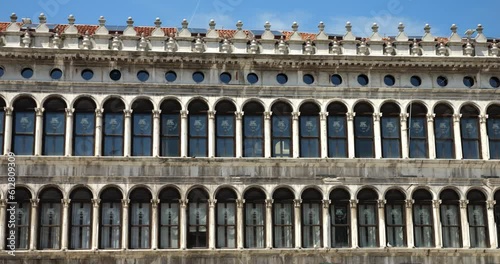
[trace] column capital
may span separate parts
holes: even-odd
[[[265,112],[264,113],[264,118],[265,120],[269,120],[271,118],[272,114],[272,112],[271,111],[267,111]]]
[[[406,200],[405,201],[406,208],[412,208],[413,205],[415,201],[416,200],[410,199]]]
[[[432,200],[432,204],[434,209],[439,208],[442,202],[442,200]]]
[[[487,207],[488,210],[493,210],[495,205],[496,205],[496,200],[488,200],[486,201]]]
[[[126,118],[130,118],[133,112],[133,110],[131,109],[125,109],[123,110],[125,117]]]
[[[123,209],[124,208],[128,208],[130,201],[129,199],[123,199],[121,200],[122,204]]]
[[[409,114],[407,113],[401,113],[400,116],[400,121],[401,123],[406,122],[407,122],[407,120],[409,116]]]
[[[321,112],[319,113],[320,117],[320,120],[326,120],[329,115],[329,113],[327,112]]]
[[[101,200],[102,199],[91,199],[92,203],[94,208],[98,208],[100,204]]]
[[[103,109],[99,108],[97,108],[95,109],[96,117],[102,117],[103,115]]]
[[[245,112],[235,112],[235,116],[236,120],[242,120],[244,113]]]
[[[156,209],[157,208],[159,203],[159,199],[151,199],[151,204],[153,209]]]
[[[434,120],[435,114],[428,114],[426,115],[427,119],[427,122],[433,122]]]
[[[488,115],[480,115],[479,118],[480,123],[486,123],[488,118]]]
[[[468,200],[461,200],[459,201],[460,203],[460,208],[462,209],[466,209],[469,202]]]
[[[35,108],[36,117],[37,116],[42,116],[44,111],[44,108]]]
[[[295,209],[296,208],[300,208],[302,201],[302,199],[295,199],[293,200],[294,204]]]
[[[217,200],[215,199],[210,199],[208,200],[209,206],[210,208],[214,208],[216,206]]]
[[[348,112],[346,113],[347,121],[353,121],[356,114],[357,113],[352,112]]]
[[[71,200],[72,199],[61,199],[61,203],[62,203],[64,208],[68,208],[70,204]]]
[[[188,203],[188,199],[179,199],[179,201],[180,207],[185,209],[186,208]]]
[[[357,199],[353,199],[351,200],[350,200],[349,204],[351,208],[357,208],[358,201]]]
[[[66,115],[69,117],[72,117],[75,110],[74,108],[65,108]]]
[[[274,200],[272,199],[267,199],[265,200],[266,208],[271,208]]]
[[[377,201],[378,207],[379,208],[384,208],[385,205],[387,201],[384,199],[380,199]]]
[[[236,204],[238,208],[243,208],[245,201],[245,199],[236,199]]]
[[[382,117],[382,113],[373,113],[373,117],[375,122],[379,122],[381,117]]]
[[[12,115],[14,109],[12,108],[14,107],[4,107],[5,116],[6,115]]]
[[[292,120],[298,120],[300,116],[300,112],[294,112],[290,113],[292,114]]]
[[[153,116],[153,118],[157,119],[160,118],[161,112],[161,110],[152,110]]]
[[[324,209],[328,209],[330,207],[331,201],[332,200],[322,200],[322,204]]]
[[[39,199],[30,199],[31,205],[33,208],[37,208],[39,203]]]
[[[460,117],[461,119],[462,114],[454,114],[453,117],[453,121],[456,122],[460,122]]]
[[[214,119],[215,117],[216,111],[207,111],[208,117],[210,119]]]
[[[188,115],[189,111],[185,110],[181,110],[180,113],[181,118],[183,119],[187,119],[188,117]]]

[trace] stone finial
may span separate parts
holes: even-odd
[[[331,48],[331,53],[334,55],[339,55],[341,53],[341,49],[338,42],[337,37],[334,37]]]
[[[491,56],[495,57],[498,56],[499,56],[500,52],[499,53],[499,48],[497,44],[497,41],[495,40],[493,40],[491,48]]]
[[[320,32],[324,32],[325,26],[324,22],[322,21],[320,21],[319,25],[318,23],[318,28]]]
[[[293,22],[292,26],[292,30],[295,32],[297,32],[299,27],[298,23],[297,22]]]
[[[187,20],[188,19],[183,19],[182,23],[181,24],[183,29],[187,29],[189,24]]]
[[[78,34],[78,30],[77,29],[74,25],[76,20],[74,16],[73,15],[69,15],[68,18],[68,22],[69,26],[64,30],[64,34],[69,35],[76,35]]]
[[[413,40],[413,41],[411,50],[413,55],[415,56],[419,56],[421,53],[421,47],[420,49],[419,44],[416,39],[415,37]]]
[[[31,43],[31,39],[29,31],[29,29],[28,27],[25,31],[25,33],[23,37],[22,38],[22,46],[25,48],[29,48]]]
[[[359,49],[359,54],[362,55],[368,55],[369,53],[368,47],[367,47],[366,43],[366,39],[364,39],[361,41],[358,51]]]
[[[281,54],[286,54],[288,53],[288,49],[283,36],[282,35],[278,44],[278,53]]]
[[[174,37],[175,36],[171,33],[167,42],[167,52],[175,52],[176,50],[176,43]]]
[[[485,43],[487,42],[487,38],[486,37],[483,33],[484,28],[483,27],[481,24],[479,24],[476,29],[477,33],[475,40],[476,43]]]
[[[120,50],[121,44],[121,43],[118,32],[115,32],[112,42],[112,50]]]
[[[345,26],[346,30],[346,33],[343,38],[344,41],[355,41],[356,39],[352,32],[352,27],[351,22],[347,22]]]
[[[146,51],[148,48],[148,42],[146,38],[145,37],[144,33],[141,33],[141,38],[139,42],[138,50],[141,51]]]
[[[264,26],[264,27],[266,31],[270,31],[271,27],[271,25],[269,21],[266,21],[265,25]]]
[[[385,47],[385,54],[388,55],[394,55],[395,51],[395,48],[393,46],[391,41],[387,41],[387,43]]]
[[[378,32],[379,31],[379,27],[377,23],[374,23],[371,28],[372,28],[372,32],[373,32],[370,38],[370,41],[382,41],[382,38]]]
[[[10,17],[11,21],[11,22],[6,29],[7,32],[18,32],[22,29],[21,28],[17,22],[17,18],[18,18],[16,14],[14,13],[12,13]]]
[[[209,28],[207,32],[205,37],[208,39],[215,39],[219,38],[219,34],[218,33],[215,29],[216,25],[216,23],[214,19],[211,19],[209,22]]]
[[[151,32],[151,36],[154,37],[165,37],[165,34],[161,28],[161,25],[162,23],[159,17],[157,17],[154,22],[155,26],[155,29]]]
[[[134,23],[134,21],[132,17],[128,17],[127,22],[126,20],[127,26],[132,27],[133,27]]]
[[[156,18],[154,23],[156,28],[160,28],[162,23],[159,17]]]
[[[182,24],[181,22],[182,27],[180,31],[179,33],[178,31],[178,37],[189,38],[191,38],[191,33],[188,28],[189,23],[188,23],[187,19],[183,19]]]
[[[261,37],[261,39],[266,40],[274,40],[274,35],[271,31],[271,26],[270,22],[266,21],[265,25],[264,26],[265,30]]]
[[[397,41],[401,42],[405,42],[409,40],[409,39],[406,33],[405,32],[405,25],[401,22],[400,21],[398,28],[399,33],[398,34],[395,39]]]
[[[98,20],[99,26],[94,33],[94,35],[109,35],[109,32],[105,25],[106,21],[105,17],[104,16],[100,16]]]
[[[242,30],[243,24],[241,20],[239,20],[236,25],[237,29],[238,30]]]
[[[132,17],[128,17],[127,22],[126,20],[127,26],[123,32],[123,36],[137,36],[137,33],[134,28],[134,19],[133,21]]]
[[[61,46],[62,41],[61,41],[59,32],[60,31],[56,30],[54,36],[52,40],[52,46],[55,48],[60,48]]]
[[[465,55],[469,57],[472,57],[474,52],[474,49],[470,41],[470,39],[467,39],[467,41],[464,51]]]
[[[106,20],[104,16],[100,16],[99,20],[98,20],[100,28],[101,27],[105,27]]]
[[[310,37],[308,37],[306,43],[304,47],[304,54],[306,55],[310,55],[314,54],[314,46],[312,44]]]
[[[76,20],[74,16],[71,14],[70,14],[68,18],[68,23],[70,26],[74,25]]]
[[[43,14],[45,13],[41,13],[39,16],[39,23],[41,24],[45,24],[47,21],[47,19],[45,15]]]
[[[230,41],[226,38],[225,38],[221,46],[221,52],[224,53],[231,53],[231,45]]]
[[[328,41],[328,35],[324,32],[325,28],[325,24],[321,21],[318,25],[319,32],[316,36],[316,40],[323,41]]]
[[[456,43],[461,43],[462,41],[461,37],[457,34],[457,29],[459,28],[455,25],[457,24],[452,24],[452,27],[451,25],[450,29],[452,33],[449,39],[449,42]]]
[[[238,31],[234,34],[233,39],[241,39],[245,40],[247,39],[247,35],[245,33],[242,28],[243,28],[243,22],[239,20],[236,24],[237,30]]]
[[[87,49],[88,51],[91,47],[91,43],[89,35],[89,33],[90,32],[86,31],[83,38],[82,43],[82,49]]]
[[[300,35],[299,31],[298,33],[298,28],[299,26],[297,22],[293,22],[292,27],[293,32],[291,36],[290,37],[290,41],[301,41],[301,42],[303,41],[301,36]]]
[[[438,54],[441,56],[446,56],[447,54],[447,49],[444,43],[445,42],[440,42],[438,50]]]
[[[201,53],[204,52],[204,45],[201,37],[199,33],[198,33],[196,38],[193,50],[195,52]]]
[[[249,48],[249,52],[252,54],[258,54],[259,52],[259,46],[255,37],[253,37],[250,43]]]
[[[422,36],[422,41],[425,42],[433,42],[435,41],[435,37],[431,34],[431,28],[429,24],[426,24],[424,28],[425,33],[423,37]]]
[[[214,30],[216,26],[216,23],[214,19],[211,19],[209,22],[209,28],[212,30]]]
[[[39,24],[36,28],[35,31],[38,33],[49,33],[50,31],[46,24],[47,20],[46,16],[43,14],[45,13],[41,13],[39,16]]]
[[[16,23],[18,18],[19,17],[15,14],[17,13],[12,13],[10,17],[11,23]]]

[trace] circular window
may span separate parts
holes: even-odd
[[[415,87],[419,87],[421,85],[422,81],[420,77],[418,76],[412,76],[410,80],[411,84]]]
[[[89,69],[86,69],[82,71],[81,75],[84,80],[88,80],[92,79],[94,75],[93,71]]]
[[[470,88],[470,87],[474,86],[475,82],[473,77],[467,76],[465,76],[463,80],[463,82],[465,86]]]
[[[341,76],[337,74],[335,74],[331,76],[331,80],[332,84],[337,86],[342,84],[343,81]]]
[[[0,67],[0,76],[1,78],[4,74],[4,68]]]
[[[173,71],[169,71],[165,74],[165,78],[168,82],[172,82],[176,81],[177,77],[177,74]]]
[[[277,82],[280,84],[284,84],[288,82],[288,78],[286,74],[281,73],[277,75],[276,78]]]
[[[369,81],[368,77],[366,75],[362,74],[360,75],[359,75],[357,79],[359,84],[363,86],[364,86],[368,85]]]
[[[314,83],[314,76],[313,76],[310,74],[305,74],[303,77],[303,82],[307,84],[311,84]]]
[[[448,85],[448,82],[447,78],[443,76],[439,76],[438,78],[437,76],[437,83],[440,87],[444,87]]]
[[[232,78],[231,74],[227,72],[224,72],[220,74],[220,81],[226,84],[228,84],[232,79]]]
[[[497,77],[491,77],[490,80],[490,84],[493,88],[497,88],[500,87],[500,79]]]
[[[117,81],[121,79],[121,73],[120,71],[115,69],[116,70],[112,70],[109,75],[109,76],[112,80]]]
[[[30,68],[26,68],[22,69],[21,73],[22,77],[26,78],[27,79],[31,78],[33,75],[33,70]]]
[[[59,80],[62,76],[62,71],[60,69],[56,68],[57,69],[53,69],[50,73],[51,78],[55,80]]]
[[[197,83],[199,83],[203,82],[205,77],[203,73],[201,72],[194,72],[192,76],[193,80]]]
[[[138,72],[137,75],[138,80],[142,82],[145,82],[149,79],[149,75],[150,76],[148,72],[144,70],[142,70]]]
[[[249,73],[247,76],[247,80],[250,84],[254,84],[258,82],[259,79],[257,74],[253,73]]]
[[[394,86],[395,82],[395,77],[391,75],[387,75],[384,77],[384,81],[385,85],[390,86]]]

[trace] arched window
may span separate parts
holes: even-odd
[[[386,201],[385,210],[385,215],[387,244],[393,247],[406,247],[406,224],[405,205],[405,201],[406,197],[402,192],[398,190],[392,189],[387,192],[385,196]]]
[[[487,131],[488,133],[489,143],[490,159],[500,159],[500,105],[494,105],[489,107],[487,112],[488,116],[487,124],[488,128]]]
[[[461,110],[461,116],[460,123],[461,129],[462,151],[464,159],[481,159],[480,141],[479,116],[479,112],[475,106],[469,105],[464,105]]]
[[[151,232],[151,201],[152,197],[150,191],[145,188],[138,188],[133,190],[130,194],[130,209],[129,232],[129,247],[132,249],[145,249],[150,248]]]
[[[302,247],[307,248],[322,248],[322,204],[323,196],[318,190],[310,188],[306,190],[302,193],[302,217]]]
[[[168,157],[180,157],[180,135],[181,131],[180,116],[181,106],[178,101],[172,100],[167,100],[162,103],[160,108],[161,110],[161,156]]]
[[[61,213],[61,204],[63,196],[59,190],[55,188],[47,188],[41,192],[39,197],[40,201],[39,222],[38,239],[39,237],[38,249],[59,249],[61,240],[61,222],[62,218]]]
[[[347,158],[348,156],[347,137],[348,133],[347,128],[347,115],[347,108],[344,104],[340,103],[332,103],[327,107],[328,115],[328,152],[328,156],[334,158]]]
[[[180,194],[175,188],[170,187],[162,190],[159,196],[160,202],[160,216],[159,239],[159,248],[166,249],[179,248],[179,240],[180,236],[179,229],[179,200],[181,199]]]
[[[378,225],[377,202],[378,198],[378,194],[374,190],[370,189],[363,189],[358,193],[357,198],[359,202],[358,205],[358,227],[359,247],[379,247]]]
[[[434,233],[433,218],[432,197],[431,193],[424,189],[418,189],[413,193],[412,198],[414,200],[413,209],[413,215],[414,237],[415,247],[424,247],[429,248],[434,247]]]
[[[193,100],[189,105],[188,112],[189,110],[189,157],[208,157],[208,118],[207,114],[208,108],[207,104],[201,100]]]
[[[8,235],[10,232],[14,231],[16,235],[15,238],[15,249],[28,249],[29,247],[30,230],[31,206],[31,193],[25,188],[15,188],[14,201],[16,203],[15,214],[15,226],[9,226],[10,217],[11,213],[7,212],[6,223],[6,231]]]
[[[187,248],[207,248],[208,244],[208,218],[207,214],[208,210],[208,201],[209,197],[207,192],[201,188],[197,188],[190,191],[188,195],[188,202],[187,236]]]
[[[237,195],[233,190],[226,188],[219,190],[216,196],[217,205],[216,214],[216,234],[217,248],[236,248],[236,203]]]
[[[103,120],[104,124],[103,137],[103,156],[123,156],[124,152],[123,146],[124,142],[124,112],[125,106],[123,102],[119,99],[114,98],[107,101],[104,105],[104,109]]]
[[[100,234],[99,238],[100,238],[99,248],[104,249],[119,249],[121,246],[121,233],[122,195],[121,191],[116,188],[110,187],[103,191],[100,196],[101,201],[100,224],[99,230]]]
[[[440,197],[442,201],[441,208],[441,215],[442,233],[443,247],[448,248],[461,248],[462,246],[461,224],[461,220],[459,206],[459,197],[457,193],[450,189],[448,189],[441,192]]]
[[[18,99],[14,103],[14,124],[12,144],[13,144],[12,148],[13,152],[17,155],[34,155],[35,133],[35,108],[37,107],[35,101],[32,99],[27,97],[23,97]]]
[[[5,113],[4,111],[6,106],[5,102],[1,97],[0,100],[0,150],[3,154],[4,144],[4,130],[5,124],[4,126],[5,120]]]
[[[470,234],[470,243],[472,248],[489,248],[488,224],[486,208],[486,197],[481,191],[477,190],[472,190],[467,194],[468,204],[468,219]]]
[[[232,102],[228,101],[220,101],[216,106],[216,157],[235,157],[235,116],[236,108]]]
[[[64,155],[65,147],[65,128],[66,120],[65,115],[66,103],[62,99],[58,98],[53,98],[47,100],[44,104],[44,118],[43,141],[43,155],[56,155],[60,156]]]
[[[366,103],[359,103],[354,107],[355,115],[354,119],[355,133],[355,157],[360,158],[372,158],[375,156],[374,149],[373,116],[373,110],[372,106]]]
[[[500,191],[496,191],[494,198],[496,203],[494,207],[494,217],[496,225],[497,235],[497,243],[500,244]]]
[[[435,107],[435,117],[434,121],[436,152],[436,158],[445,159],[451,159],[455,158],[454,138],[453,131],[453,122],[452,118],[453,112],[452,108],[444,104],[440,104]]]
[[[316,104],[312,103],[304,103],[300,108],[300,115],[299,119],[300,125],[300,157],[312,158],[320,156],[320,134],[319,115],[320,109]]]
[[[81,98],[75,102],[74,107],[75,108],[74,115],[74,121],[73,144],[73,156],[94,156],[95,128],[95,112],[96,106],[93,100],[86,98]]]
[[[273,195],[273,232],[274,248],[293,248],[294,246],[294,195],[289,189],[285,188],[280,188],[275,191]]]
[[[381,108],[381,126],[382,148],[382,158],[400,158],[401,156],[400,116],[401,109],[397,104],[393,103],[385,103]]]
[[[278,102],[272,106],[272,157],[292,157],[292,148],[293,150],[292,141],[292,120],[291,116],[292,112],[292,108],[289,104],[282,102]]]
[[[264,117],[263,119],[264,107],[260,103],[254,102],[250,102],[244,105],[243,112],[244,112],[243,119],[243,145],[244,149],[243,153],[244,157],[264,157]]]
[[[92,193],[86,188],[78,188],[73,191],[70,196],[71,201],[69,241],[69,249],[91,249],[92,221]]]
[[[346,190],[338,188],[334,190],[330,193],[330,202],[331,200],[330,209],[331,237],[331,246],[334,248],[345,248],[350,247],[351,243],[350,206],[350,194]]]
[[[153,106],[150,101],[145,99],[137,100],[132,104],[132,146],[132,156],[151,156],[152,152],[152,145],[153,131],[152,116]]]
[[[427,130],[427,108],[423,105],[419,103],[410,103],[407,110],[408,115],[409,115],[407,124],[408,126],[409,155],[410,158],[428,158],[428,147],[427,139],[428,135]]]
[[[266,195],[262,190],[255,188],[251,188],[245,192],[244,198],[245,200],[245,248],[264,248],[266,239],[265,232],[266,207],[265,206]]]

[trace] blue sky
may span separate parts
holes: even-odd
[[[366,37],[370,35],[372,23],[378,22],[381,35],[396,35],[398,22],[402,22],[407,26],[406,30],[409,35],[422,36],[425,23],[431,24],[433,35],[450,36],[450,25],[454,23],[459,27],[458,33],[463,34],[469,28],[475,29],[478,23],[482,24],[488,37],[500,38],[500,25],[498,17],[500,6],[500,0],[453,1],[449,0],[391,0],[353,1],[323,0],[319,1],[247,0],[184,0],[180,1],[158,0],[99,0],[0,0],[0,21],[9,21],[10,13],[15,12],[19,18],[30,17],[36,22],[41,11],[47,15],[49,23],[67,23],[67,16],[72,13],[76,18],[78,24],[96,24],[100,15],[105,16],[109,25],[125,25],[126,20],[130,15],[135,19],[135,25],[152,26],[156,17],[160,17],[164,26],[179,26],[183,18],[189,19],[191,27],[207,28],[209,19],[214,18],[217,23],[217,28],[225,28],[234,29],[237,21],[242,20],[246,29],[262,29],[265,22],[270,21],[274,30],[290,30],[294,20],[300,24],[299,31],[310,32],[318,32],[317,26],[320,21],[324,22],[328,33],[344,34],[346,21],[350,21],[357,36]]]

